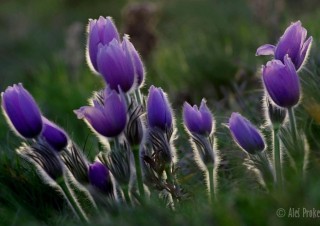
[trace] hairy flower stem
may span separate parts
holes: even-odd
[[[64,177],[62,177],[56,180],[58,184],[61,188],[66,199],[69,205],[75,214],[81,221],[86,222],[88,223],[89,221],[86,215],[82,209],[80,205],[76,199],[72,191],[68,185]]]
[[[276,180],[276,184],[278,188],[283,189],[282,173],[282,169],[280,155],[280,143],[278,133],[279,129],[278,128],[274,128],[273,131],[273,163],[275,167]]]
[[[115,137],[114,140],[114,146],[116,150],[120,150],[120,142],[118,137]]]
[[[261,151],[263,152],[258,153],[255,155],[251,155],[254,163],[256,168],[260,171],[262,178],[265,184],[268,189],[272,189],[272,187],[275,183],[275,177],[274,170],[270,162],[267,154],[266,151]]]
[[[166,164],[165,168],[165,172],[167,177],[167,181],[173,185],[174,183],[172,174],[171,169],[171,165],[170,164]]]
[[[135,97],[136,97],[137,103],[143,105],[143,101],[140,89],[136,89],[134,93]]]
[[[134,146],[132,150],[133,151],[134,159],[135,163],[137,184],[138,188],[141,198],[142,201],[144,201],[145,197],[144,185],[143,184],[142,171],[140,161],[139,146]]]
[[[174,176],[172,174],[172,165],[170,164],[166,164],[165,168],[164,169],[165,172],[167,177],[167,183],[171,184],[173,187],[175,183],[174,179]],[[177,203],[175,201],[171,192],[169,192],[168,199],[170,207],[174,212],[175,208],[175,207]]]
[[[293,136],[293,140],[296,144],[297,140],[297,132],[296,121],[293,108],[291,107],[292,108],[288,108],[289,119],[291,128],[292,138]]]
[[[216,197],[215,183],[214,172],[215,169],[213,165],[209,165],[208,167],[207,165],[207,171],[209,179],[208,184],[208,188],[209,202],[212,203],[215,201]]]

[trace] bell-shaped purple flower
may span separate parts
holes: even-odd
[[[124,37],[123,41],[124,42],[120,43],[115,39],[108,44],[110,45],[105,45],[100,47],[97,58],[98,71],[100,72],[111,89],[115,90],[120,92],[119,87],[123,92],[127,92],[133,87],[135,80],[135,69],[129,41],[127,37]]]
[[[199,108],[195,105],[193,107],[188,103],[186,101],[183,107],[183,117],[184,123],[187,129],[192,133],[200,134],[205,135],[210,135],[212,131],[213,127],[213,117],[211,112],[208,108],[206,104],[206,101],[203,99]]]
[[[17,85],[9,86],[5,91],[1,93],[2,103],[2,107],[3,111],[9,122],[11,126],[17,133],[23,137],[28,138],[35,138],[41,133],[43,125],[42,124],[41,113],[35,101],[28,91],[24,89],[21,83]]]
[[[105,165],[99,162],[94,162],[94,163],[89,165],[89,170],[88,174],[89,180],[91,184],[99,189],[104,192],[109,193],[112,191],[112,183],[109,170]]]
[[[286,55],[288,54],[292,61],[295,66],[295,70],[299,70],[307,57],[310,48],[312,43],[312,35],[306,41],[307,35],[307,30],[302,26],[300,21],[296,22],[291,24],[286,30],[276,46],[268,44],[260,46],[257,50],[256,55],[274,55],[274,58],[283,62]]]
[[[265,149],[265,145],[264,140],[261,134],[257,128],[253,125],[252,125],[250,121],[245,118],[238,113],[232,113],[232,114],[229,120],[229,127],[231,134],[233,138],[240,147],[245,151],[251,154],[255,154],[264,150]]]
[[[97,55],[99,50],[99,46],[102,45],[107,45],[114,39],[118,41],[120,41],[119,34],[116,27],[113,22],[110,16],[105,18],[101,16],[100,16],[98,20],[94,19],[94,20],[90,19],[89,21],[88,28],[87,49],[86,56],[87,54],[87,61],[92,70],[97,71],[98,71],[97,62]]]
[[[300,94],[300,85],[299,78],[296,71],[294,66],[287,54],[284,59],[284,63],[278,60],[273,60],[268,62],[266,66],[263,66],[262,71],[262,76],[264,85],[267,92],[269,96],[275,104],[281,107],[288,108],[295,106],[299,102]]]
[[[106,88],[105,90],[103,99],[102,103],[96,100],[93,101],[93,106],[86,106],[74,111],[78,118],[79,119],[84,119],[90,127],[94,129],[98,133],[106,137],[115,137],[119,135],[125,128],[127,120],[126,112],[127,114],[126,106],[125,102],[116,91],[113,90],[109,92]]]
[[[55,124],[44,117],[42,117],[43,123],[43,131],[42,129],[41,137],[52,147],[56,150],[59,151],[66,147],[68,143],[68,137],[65,131]]]
[[[151,86],[149,90],[149,93],[147,101],[147,112],[148,124],[150,128],[158,127],[159,128],[163,130],[164,130],[168,129],[172,127],[172,114],[168,100],[165,94],[161,88],[157,88],[153,86]]]

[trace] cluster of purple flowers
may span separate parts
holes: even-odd
[[[184,196],[175,176],[175,165],[177,161],[174,144],[176,128],[173,112],[166,93],[160,88],[151,86],[146,100],[139,90],[144,85],[145,71],[141,58],[126,34],[121,40],[116,27],[110,17],[101,17],[97,20],[90,20],[88,27],[87,52],[87,61],[93,72],[100,75],[105,81],[105,87],[93,95],[89,100],[89,106],[85,106],[73,111],[79,119],[83,119],[105,145],[104,149],[98,154],[92,164],[85,158],[80,149],[70,140],[65,131],[42,115],[35,101],[28,91],[20,84],[9,87],[2,93],[2,109],[12,129],[20,136],[30,141],[30,148],[19,149],[18,153],[30,160],[35,156],[44,160],[37,166],[50,176],[56,167],[63,173],[58,175],[62,178],[50,177],[64,188],[59,181],[65,176],[66,172],[70,172],[81,185],[89,191],[88,195],[94,206],[101,202],[100,198],[104,195],[115,202],[125,202],[130,205],[143,204],[146,198],[147,186],[160,192],[165,192],[174,200],[179,200]],[[274,59],[262,67],[262,78],[265,90],[268,114],[271,124],[282,124],[284,108],[292,109],[300,100],[300,86],[297,71],[301,70],[311,45],[312,37],[306,38],[306,31],[299,21],[287,28],[277,45],[264,45],[257,49],[257,55],[274,55]],[[195,160],[199,166],[208,176],[208,191],[211,198],[216,195],[216,174],[219,158],[215,141],[215,119],[203,98],[199,107],[193,106],[186,102],[183,106],[183,122],[193,148]],[[232,137],[239,146],[251,156],[257,155],[261,157],[266,148],[265,140],[261,132],[249,121],[238,113],[232,113],[228,123]],[[87,218],[82,212],[81,206],[72,206],[80,217]],[[36,148],[40,143],[45,148]],[[44,167],[50,161],[50,168]],[[54,162],[47,158],[55,158]],[[55,163],[60,166],[54,167]]]
[[[312,37],[309,37],[306,41],[307,33],[306,28],[303,28],[300,21],[299,21],[292,24],[288,27],[276,46],[267,44],[258,48],[256,55],[274,55],[274,59],[268,62],[262,69],[263,82],[266,90],[273,103],[282,108],[290,108],[295,106],[299,102],[300,96],[300,85],[298,76],[298,72],[302,67],[306,61],[312,42]]]
[[[310,37],[306,40],[307,31],[302,26],[300,21],[299,21],[292,24],[288,27],[276,46],[268,44],[262,46],[257,49],[256,55],[274,55],[274,59],[270,61],[269,60],[265,66],[262,66],[262,79],[266,94],[266,101],[268,104],[267,110],[273,108],[272,112],[269,112],[268,118],[272,119],[277,110],[280,111],[285,108],[291,108],[297,105],[300,99],[300,84],[297,70],[301,69],[307,57],[312,41],[312,37]],[[265,144],[259,131],[253,127],[251,123],[239,114],[233,114],[229,121],[230,130],[234,138],[241,147],[251,154],[253,149],[263,151]],[[282,118],[282,123],[285,118]]]
[[[300,21],[290,24],[276,46],[268,44],[263,45],[257,49],[256,55],[273,55],[275,58],[267,62],[262,68],[262,80],[265,92],[264,102],[265,104],[264,109],[266,113],[266,120],[269,128],[272,128],[273,136],[273,164],[270,164],[267,156],[264,152],[266,145],[263,136],[260,131],[238,113],[233,113],[229,121],[229,128],[234,139],[240,147],[251,155],[259,154],[259,159],[253,158],[253,164],[257,166],[262,156],[269,167],[274,181],[278,187],[283,187],[283,178],[281,158],[281,154],[279,136],[280,130],[285,120],[288,111],[289,117],[289,123],[291,127],[291,132],[295,149],[297,149],[297,131],[294,113],[294,109],[299,103],[301,95],[298,73],[302,68],[307,58],[312,42],[312,36],[307,39],[307,31],[302,26]]]

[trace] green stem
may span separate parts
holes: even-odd
[[[170,185],[175,186],[175,179],[172,173],[172,164],[166,164],[165,167],[165,171],[167,179],[166,178],[167,182],[167,183],[172,184]],[[171,206],[172,210],[175,210],[175,206],[177,205],[177,202],[175,202],[174,196],[173,196],[170,191],[169,196],[169,202],[171,203],[170,208]]]
[[[114,146],[117,151],[120,150],[120,142],[118,137],[115,137],[114,140]]]
[[[125,93],[127,94],[124,95],[127,106],[130,106],[131,102],[131,99],[130,94]]]
[[[172,184],[174,184],[174,183],[171,171],[171,164],[166,164],[165,168],[165,172],[167,177],[167,181]]]
[[[259,152],[255,155],[252,155],[252,159],[254,163],[256,168],[259,170],[267,188],[271,190],[274,184],[274,170],[270,163],[269,159],[267,155],[266,151],[261,151],[263,152]]]
[[[280,155],[280,145],[278,133],[278,129],[275,128],[273,131],[273,147],[274,145],[273,152],[273,163],[275,167],[276,181],[277,186],[282,189],[283,185],[282,176],[282,171]]]
[[[303,159],[296,159],[295,162],[296,165],[298,170],[299,175],[303,180],[304,178],[304,173],[306,161],[306,154],[305,150],[298,141],[298,135],[296,123],[296,119],[295,117],[293,108],[288,108],[289,118],[291,129],[294,147],[295,147],[297,152],[299,152],[299,155],[303,155],[302,154],[304,155],[300,157]]]
[[[129,206],[131,205],[131,201],[129,193],[129,189],[128,186],[124,186],[122,189],[123,193],[124,193],[124,197],[126,202]]]
[[[80,205],[74,196],[74,195],[66,182],[65,178],[63,177],[62,177],[57,180],[58,185],[61,187],[61,188],[68,203],[73,211],[80,220],[84,222],[89,222],[87,217],[82,209]]]
[[[214,180],[214,166],[208,166],[207,168],[209,180],[208,182],[209,184],[208,188],[209,202],[211,202],[211,203],[215,200],[216,196],[215,186],[214,183],[215,183]]]
[[[142,101],[142,97],[140,89],[136,89],[134,94],[135,94],[138,104],[139,104],[143,105]]]
[[[294,142],[296,143],[297,139],[297,130],[295,117],[293,108],[291,107],[292,108],[288,108],[289,119],[291,128],[291,132],[293,137]]]
[[[144,200],[145,194],[143,182],[142,175],[142,171],[140,162],[139,147],[140,146],[137,146],[133,147],[133,152],[135,164],[136,171],[137,183],[138,188],[140,195],[142,199],[143,200]]]

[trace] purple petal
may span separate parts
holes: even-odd
[[[42,117],[43,123],[43,130],[41,134],[41,135],[55,150],[59,151],[66,147],[68,142],[68,138],[65,132],[65,131],[55,124],[44,117]]]
[[[147,103],[147,110],[149,126],[152,127],[158,127],[164,130],[171,127],[172,125],[172,115],[169,104],[161,88],[156,88],[152,85],[149,90],[149,93]]]
[[[112,191],[112,187],[109,170],[108,169],[105,165],[99,162],[94,162],[94,163],[89,165],[88,175],[90,183],[102,191],[109,193]]]
[[[109,127],[108,129],[109,131],[108,137],[114,137],[120,134],[124,129],[126,125],[127,119],[127,114],[126,105],[124,102],[117,93],[118,92],[112,91],[112,93],[108,95],[105,99],[104,114]]]
[[[247,152],[251,154],[254,154],[265,149],[265,144],[263,139],[262,136],[259,131],[255,126],[251,124],[251,122],[242,116],[238,113],[232,113],[232,114],[229,120],[229,128],[233,138],[240,147]]]
[[[105,17],[100,16],[98,20],[89,20],[88,31],[87,52],[87,61],[94,71],[98,71],[97,62],[97,55],[99,50],[99,46],[102,45],[107,45],[114,39],[120,41],[119,34],[111,18],[112,17],[103,18]]]
[[[104,47],[100,48],[98,55],[98,69],[100,73],[101,73],[111,89],[118,90],[119,85],[124,92],[126,92],[130,90],[134,82],[134,69],[133,64],[131,60],[131,56],[127,52],[127,51],[122,48],[121,44],[114,39],[109,45]]]
[[[135,68],[135,70],[137,78],[137,82],[138,86],[141,86],[143,84],[144,80],[144,75],[145,73],[143,64],[141,58],[139,54],[136,50],[131,42],[129,40],[128,45],[128,46],[132,55],[133,61]]]
[[[89,65],[92,65],[92,69],[93,69],[96,71],[98,71],[97,64],[97,60],[98,46],[100,42],[99,34],[99,30],[97,25],[96,24],[96,20],[90,20],[89,23],[89,31],[87,45],[87,61]]]
[[[74,111],[78,118],[79,119],[85,119],[90,126],[97,132],[102,135],[106,137],[114,137],[119,135],[125,128],[127,119],[126,120],[127,114],[127,110],[125,102],[116,91],[112,90],[111,92],[106,88],[104,92],[104,95],[103,99],[104,103],[100,103],[94,99],[94,107],[86,106]]]
[[[306,38],[307,34],[307,33],[306,29],[301,26],[301,22],[299,20],[298,22],[291,24],[286,30],[276,47],[275,54],[275,59],[277,59],[283,61],[286,54],[288,54],[294,64],[297,65],[297,61],[299,60],[300,50]]]
[[[184,123],[189,131],[192,133],[201,133],[202,121],[201,115],[196,106],[192,107],[189,103],[185,102],[183,106],[183,115]]]
[[[2,107],[6,115],[14,129],[21,135],[26,138],[33,138],[39,135],[42,129],[42,125],[41,114],[39,109],[35,101],[28,91],[23,88],[22,83],[17,85],[13,85],[13,87],[9,87],[1,94],[2,98]]]
[[[213,117],[211,112],[207,106],[206,104],[206,100],[204,99],[203,99],[200,106],[199,110],[201,114],[202,120],[202,124],[203,128],[202,129],[205,133],[210,134],[212,132],[213,124]]]
[[[270,44],[266,44],[261,46],[257,49],[256,54],[256,56],[265,55],[274,55],[275,50],[275,46]]]
[[[286,107],[284,108],[292,107],[298,103],[300,96],[300,88],[299,79],[294,66],[287,55],[284,60],[285,64],[278,60],[274,60],[267,63],[266,67],[263,68],[262,74],[264,85],[270,97],[274,103],[281,107]]]
[[[297,66],[296,64],[297,71],[301,68],[305,61],[307,57],[307,55],[311,47],[312,42],[313,40],[312,36],[310,36],[303,45],[301,51],[300,50],[300,55],[297,61]]]
[[[114,39],[116,39],[119,43],[120,41],[120,39],[119,34],[115,25],[111,17],[106,17],[105,22],[104,28],[102,29],[101,30],[100,36],[101,42],[104,45],[108,44]]]
[[[108,123],[106,126],[106,121],[105,116],[102,111],[94,107],[86,106],[81,108],[77,110],[74,110],[74,113],[77,115],[78,119],[85,119],[87,122],[95,131],[104,136],[108,136],[109,134],[108,127]]]

